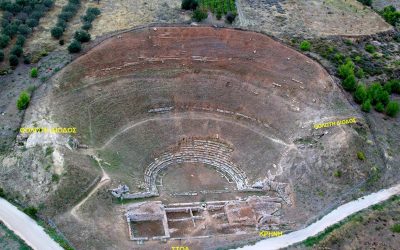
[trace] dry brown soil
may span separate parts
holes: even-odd
[[[190,137],[203,138],[217,137],[233,147],[232,159],[247,175],[249,184],[263,180],[267,177],[289,184],[292,205],[284,204],[283,210],[284,218],[295,229],[322,214],[340,201],[344,194],[354,193],[354,185],[364,183],[370,164],[379,163],[379,158],[371,157],[365,162],[357,160],[356,152],[361,150],[371,156],[375,146],[365,143],[366,138],[360,136],[357,131],[362,129],[369,139],[370,134],[358,112],[349,104],[326,71],[311,59],[262,34],[230,29],[220,29],[209,27],[149,27],[126,32],[106,40],[76,60],[61,71],[52,80],[54,87],[51,94],[51,117],[61,126],[77,126],[79,141],[98,151],[100,157],[107,162],[105,169],[111,179],[111,184],[103,187],[82,206],[80,213],[84,218],[80,223],[67,214],[61,215],[57,220],[61,228],[78,248],[87,249],[102,247],[123,249],[137,246],[128,240],[126,223],[123,217],[124,206],[113,201],[107,189],[122,183],[127,184],[133,192],[142,190],[144,169],[159,155],[175,147],[181,139]],[[212,247],[222,246],[247,237],[237,236],[217,237],[212,241],[192,240],[193,246]],[[314,123],[343,119],[355,116],[359,122],[353,125],[333,127],[316,131],[312,129]],[[343,171],[343,178],[335,178],[332,173],[337,170]],[[170,108],[169,112],[153,112],[158,108]],[[147,243],[142,247],[149,248],[160,243]],[[66,156],[66,162],[75,160]]]

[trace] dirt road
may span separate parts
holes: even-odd
[[[62,250],[63,248],[45,233],[43,228],[39,226],[36,222],[24,213],[19,210],[14,206],[5,200],[0,197],[0,220],[10,229],[30,246],[34,249],[41,250]]]
[[[325,216],[320,220],[314,223],[303,229],[275,238],[270,238],[259,242],[252,246],[247,246],[238,249],[253,250],[260,250],[258,249],[267,250],[278,249],[286,247],[303,241],[309,237],[314,236],[326,229],[328,227],[338,222],[355,213],[368,207],[388,199],[392,196],[400,193],[400,184],[395,186],[388,189],[384,189],[372,194],[365,196],[353,201],[347,203],[339,207],[331,212]]]
[[[72,208],[71,213],[76,219],[81,220],[77,213],[77,212],[82,205],[95,193],[97,192],[97,190],[110,181],[110,177],[108,175],[104,170],[101,164],[101,162],[93,153],[93,158],[97,161],[102,171],[102,176],[99,182],[91,192],[81,201],[75,206]]]

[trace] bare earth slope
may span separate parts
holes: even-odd
[[[270,181],[286,186],[286,197],[282,215],[287,227],[294,229],[324,213],[352,193],[365,182],[371,166],[377,164],[381,166],[379,157],[374,155],[375,145],[365,143],[371,137],[363,120],[345,99],[325,70],[312,60],[262,34],[228,29],[217,29],[209,27],[158,27],[133,30],[108,39],[76,60],[60,72],[53,80],[54,87],[51,96],[50,111],[54,122],[64,127],[75,126],[79,132],[76,139],[98,152],[107,164],[105,170],[110,177],[112,186],[122,183],[127,184],[133,193],[140,191],[144,184],[143,179],[146,167],[164,152],[172,152],[184,139],[193,138],[219,140],[233,149],[232,160],[246,175],[248,185]],[[119,248],[128,248],[132,243],[125,234],[126,226],[121,216],[123,206],[110,202],[107,186],[100,188],[97,195],[92,195],[77,212],[84,220],[78,221],[68,214],[59,217],[58,221],[63,230],[76,246],[84,249],[118,243]],[[355,116],[358,124],[333,127],[319,130],[312,129],[315,123],[340,120]],[[216,240],[211,242],[204,241],[197,244],[209,247],[224,245],[224,240]],[[364,162],[357,160],[356,151],[362,151],[371,156]],[[342,178],[333,177],[334,171],[342,171]],[[101,230],[109,227],[116,227],[114,232]],[[77,160],[66,156],[66,163]],[[85,234],[77,234],[77,228],[84,230]]]

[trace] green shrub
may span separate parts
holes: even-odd
[[[23,209],[23,212],[27,214],[29,216],[33,218],[36,218],[37,217],[38,209],[32,206],[30,206],[28,207]]]
[[[77,41],[82,42],[86,42],[90,41],[91,37],[89,33],[83,30],[78,30],[80,31],[76,31],[74,37]]]
[[[356,72],[355,74],[357,78],[361,79],[365,77],[365,73],[363,69],[361,68],[359,68]]]
[[[340,64],[344,62],[343,61],[345,58],[345,56],[339,52],[337,52],[336,54],[335,52],[334,58],[333,58],[335,62]]]
[[[389,93],[382,88],[382,89],[383,90],[378,92],[376,97],[376,101],[382,103],[383,105],[387,105],[388,104],[390,100],[389,95]]]
[[[371,107],[371,103],[369,99],[368,99],[364,101],[361,106],[362,111],[366,112],[370,112]]]
[[[3,50],[0,50],[0,61],[1,63],[4,59],[4,54]]]
[[[400,19],[400,12],[395,10],[397,9],[393,6],[387,6],[379,13],[382,15],[386,22],[387,22],[392,25],[396,25],[397,21],[398,23]]]
[[[375,105],[375,109],[376,111],[381,113],[385,110],[385,106],[380,102]]]
[[[360,152],[357,152],[357,158],[360,160],[364,161],[366,159],[365,155],[362,151],[358,151]]]
[[[46,8],[50,8],[54,5],[54,1],[52,0],[44,0],[43,2],[44,6],[48,7]]]
[[[60,176],[57,174],[52,174],[52,180],[53,182],[57,182],[58,183],[60,179]]]
[[[23,46],[24,45],[26,40],[24,36],[23,35],[19,35],[18,34],[17,39],[15,44],[21,46]]]
[[[92,24],[89,22],[84,22],[84,23],[81,28],[84,30],[86,30],[86,31],[91,29],[92,28]]]
[[[6,196],[5,192],[4,192],[3,188],[0,187],[0,197],[5,198]]]
[[[96,15],[89,13],[82,17],[83,22],[87,22],[91,23],[96,19]]]
[[[206,10],[198,8],[195,10],[194,10],[192,18],[197,21],[198,22],[199,22],[207,18],[208,15]]]
[[[64,32],[62,27],[56,26],[51,29],[51,34],[53,38],[58,39],[63,35],[63,31]]]
[[[231,24],[233,23],[236,17],[236,13],[229,11],[226,15],[226,21]]]
[[[198,6],[199,5],[197,0],[183,0],[181,4],[181,8],[185,10],[195,10]]]
[[[383,89],[382,85],[379,83],[373,83],[372,85],[368,87],[367,91],[368,95],[368,97],[371,101],[372,104],[375,105],[379,102],[382,102],[385,106],[389,101],[389,93]]]
[[[222,11],[220,10],[218,10],[216,16],[217,20],[220,20],[222,17]]]
[[[354,93],[353,98],[354,96],[354,101],[359,104],[363,103],[367,98],[367,92],[366,88],[364,84],[359,84],[357,87],[356,91]]]
[[[342,172],[339,170],[334,171],[334,175],[333,173],[334,177],[340,178],[342,176]]]
[[[93,7],[89,7],[86,11],[86,14],[92,14],[96,16],[100,15],[101,13],[101,11],[97,8]]]
[[[81,43],[79,41],[75,40],[73,40],[68,47],[68,51],[71,53],[77,53],[81,51]]]
[[[22,47],[20,45],[16,45],[10,50],[10,54],[14,55],[18,57],[20,57],[22,55],[23,51]]]
[[[67,27],[67,23],[64,21],[66,20],[60,19],[57,21],[56,27],[58,27],[62,29],[62,31],[65,31]],[[61,34],[62,36],[62,33]]]
[[[30,100],[30,96],[28,92],[24,91],[22,91],[19,96],[18,100],[17,101],[17,108],[20,110],[26,109],[28,107]]]
[[[351,60],[346,60],[346,63],[339,66],[338,71],[339,76],[343,79],[346,79],[348,76],[353,75],[354,75],[354,69],[355,65],[354,64]]]
[[[4,34],[0,35],[0,48],[3,49],[3,48],[7,47],[8,43],[9,45],[10,37],[7,35]]]
[[[26,24],[23,24],[19,25],[18,29],[18,33],[25,36],[29,35],[31,32],[31,28],[29,28]]]
[[[35,66],[33,69],[32,67],[30,74],[32,78],[34,78],[38,77],[38,70]]]
[[[372,0],[357,0],[360,2],[365,5],[370,6],[372,5]]]
[[[29,53],[28,55],[24,55],[23,58],[23,63],[26,64],[30,64],[31,62],[31,56]]]
[[[376,52],[376,47],[371,44],[367,44],[365,47],[365,50],[370,53],[371,53],[371,54]]]
[[[74,15],[74,13],[70,12],[61,12],[58,17],[60,19],[64,20],[65,22],[69,22],[70,20]]]
[[[400,233],[400,224],[394,224],[391,228],[390,230],[395,233]]]
[[[303,41],[302,41],[300,45],[300,49],[303,51],[310,51],[311,47],[311,43],[309,41],[305,40]]]
[[[385,84],[383,88],[389,93],[393,93],[400,94],[400,80],[391,80],[389,81]]]
[[[342,85],[344,89],[348,91],[352,91],[356,90],[357,85],[355,76],[353,75],[355,74],[348,75],[346,79],[342,81]]]
[[[13,54],[12,53],[9,57],[9,62],[10,66],[15,67],[19,64],[19,60],[17,56]]]
[[[386,114],[391,117],[395,117],[398,113],[400,108],[398,103],[394,101],[390,101],[386,107]]]

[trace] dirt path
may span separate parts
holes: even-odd
[[[390,188],[381,190],[375,193],[370,194],[340,206],[325,216],[320,220],[303,229],[275,238],[270,238],[259,242],[252,246],[247,246],[238,249],[253,250],[270,250],[284,248],[303,241],[309,237],[314,236],[331,226],[335,224],[349,216],[366,208],[386,200],[395,195],[400,194],[400,184],[399,184]]]
[[[101,188],[103,186],[110,181],[110,178],[101,165],[100,160],[94,155],[92,155],[93,157],[98,163],[102,171],[102,177],[98,183],[92,191],[81,201],[75,206],[72,208],[71,213],[76,219],[80,220],[82,219],[78,216],[77,211],[93,194],[97,192],[97,190]]]
[[[234,124],[248,129],[276,143],[286,146],[294,146],[294,145],[283,141],[277,138],[270,137],[272,136],[267,134],[261,130],[259,131],[245,124],[240,123],[236,121],[232,121],[228,119],[222,119],[206,113],[196,112],[183,112],[176,114],[170,114],[166,117],[161,117],[147,118],[142,120],[136,121],[125,127],[116,133],[111,138],[106,141],[100,149],[104,149],[113,141],[119,136],[129,130],[135,127],[151,121],[159,121],[173,119],[177,119],[181,118],[190,117],[190,119],[197,120],[208,119],[212,120],[221,121]]]
[[[43,228],[39,226],[36,222],[16,207],[4,199],[0,198],[0,220],[10,229],[30,246],[36,250],[62,250],[59,244],[54,241],[50,236],[46,234]]]

